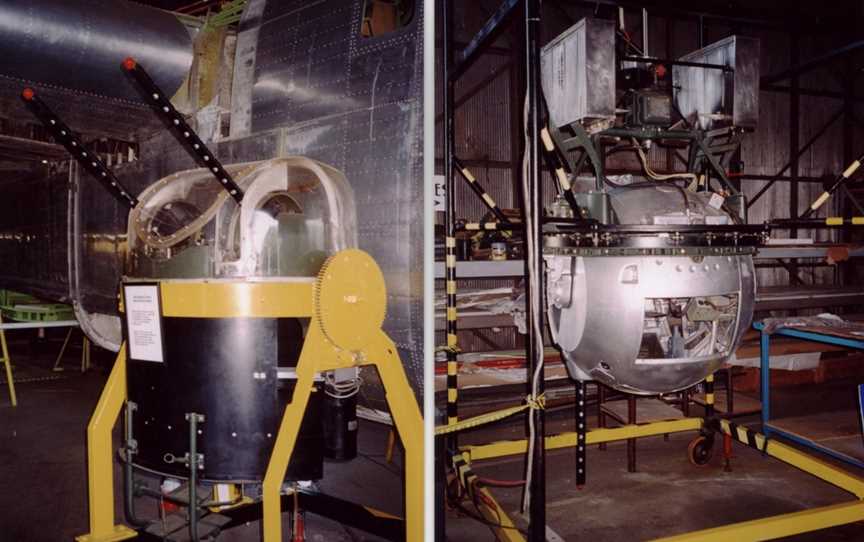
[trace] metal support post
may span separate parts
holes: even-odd
[[[631,473],[636,472],[636,438],[629,438],[626,443],[627,465],[627,470]],[[628,424],[631,425],[636,425],[636,396],[628,394],[627,398]]]
[[[526,264],[529,269],[526,297],[529,301],[527,314],[528,324],[528,368],[530,392],[535,401],[546,391],[542,366],[544,359],[543,330],[545,326],[545,316],[541,300],[545,291],[542,250],[543,193],[539,162],[540,142],[540,58],[539,54],[540,10],[539,0],[524,0],[526,87],[526,166],[525,177],[526,195],[525,208],[531,211],[526,213],[526,239],[532,241],[533,247],[526,256]],[[533,438],[530,476],[529,541],[534,542],[546,542],[545,434],[545,411],[541,408],[533,408],[528,410],[533,428]]]
[[[598,424],[598,428],[602,429],[606,427],[606,415],[603,409],[603,405],[606,398],[606,387],[601,383],[597,381],[597,404]],[[598,450],[606,450],[606,442],[601,442],[598,446]]]
[[[799,183],[797,179],[799,172],[799,156],[794,152],[799,146],[800,122],[800,107],[799,78],[796,72],[790,79],[790,99],[789,120],[790,124],[789,139],[789,153],[794,156],[790,162],[790,188],[789,217],[793,218],[799,216]],[[790,65],[798,66],[800,59],[800,41],[797,33],[793,32],[791,36],[790,51]],[[791,239],[797,237],[797,228],[792,228],[789,234]],[[793,263],[790,273],[797,274],[797,266]]]
[[[187,464],[189,469],[188,494],[189,504],[188,508],[189,520],[189,531],[190,539],[194,542],[199,542],[198,527],[198,504],[197,491],[198,471],[204,469],[204,455],[197,452],[197,443],[198,423],[202,423],[206,420],[204,415],[191,412],[186,414],[185,417],[189,424],[189,451],[187,455]]]
[[[443,4],[443,27],[444,53],[442,58],[444,94],[443,110],[444,120],[444,165],[446,201],[445,212],[445,283],[447,303],[446,314],[447,397],[447,424],[454,424],[458,422],[458,333],[456,295],[457,286],[456,277],[455,173],[454,169],[455,145],[455,121],[454,116],[455,82],[451,77],[454,58],[454,48],[452,30],[454,22],[453,17],[453,0],[446,0]],[[448,439],[448,446],[453,452],[459,443],[454,432]]]
[[[74,328],[71,326],[66,335],[63,343],[51,371],[60,372],[64,370],[61,365],[63,356],[64,356],[67,347],[72,335]],[[82,349],[82,373],[83,371],[83,357],[84,353]]]
[[[765,332],[763,328],[760,332],[760,390],[761,412],[761,419],[763,427],[763,433],[768,434],[767,425],[770,418],[770,334]]]
[[[134,504],[134,480],[133,469],[134,457],[137,452],[137,442],[134,438],[133,433],[133,419],[134,413],[137,409],[137,404],[131,401],[127,401],[125,411],[124,437],[125,445],[125,462],[123,467],[124,473],[124,510],[127,521],[135,527],[142,527],[148,524],[146,521],[138,520]]]
[[[587,467],[587,447],[586,443],[587,429],[587,392],[586,394],[587,384],[583,381],[577,381],[575,387],[576,425],[577,442],[576,443],[576,483],[577,487],[581,487],[585,485],[586,481]]]
[[[525,67],[518,44],[523,43],[524,39],[524,28],[518,24],[510,24],[510,55],[509,106],[510,156],[509,166],[511,177],[511,185],[514,196],[513,200],[515,208],[524,209],[525,204],[522,184],[524,147],[525,143],[524,136],[522,132],[523,118],[523,105],[517,97],[521,96],[525,88]]]
[[[729,365],[726,370],[726,412],[727,416],[732,416],[734,413],[734,366]]]

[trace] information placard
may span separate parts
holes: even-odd
[[[164,363],[163,339],[161,323],[161,314],[158,284],[132,284],[124,286],[124,303],[126,322],[128,351],[130,360],[146,361]]]

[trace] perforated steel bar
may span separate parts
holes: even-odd
[[[137,198],[130,193],[107,167],[96,153],[87,150],[82,142],[73,132],[36,94],[32,88],[25,88],[22,92],[21,97],[29,111],[42,123],[51,134],[55,141],[63,145],[73,158],[77,161],[107,189],[113,196],[130,209],[135,207],[138,203]]]
[[[575,386],[576,420],[576,485],[580,487],[585,485],[587,474],[587,392],[587,384],[583,381],[577,381]]]
[[[191,153],[202,167],[206,168],[222,186],[238,203],[242,202],[244,193],[220,162],[188,124],[182,114],[175,109],[168,96],[162,91],[138,62],[130,57],[124,60],[122,64],[123,68],[130,75],[143,91],[148,102],[159,117],[165,121],[171,131],[177,138]]]

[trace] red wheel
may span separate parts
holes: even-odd
[[[704,466],[708,464],[713,454],[713,440],[710,440],[704,436],[700,435],[690,442],[688,449],[688,459],[693,465],[700,466]]]

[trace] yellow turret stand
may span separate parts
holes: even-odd
[[[368,254],[352,248],[336,253],[327,260],[317,278],[251,282],[227,280],[209,281],[161,281],[160,286],[163,315],[167,317],[228,318],[311,318],[296,370],[298,379],[291,402],[286,406],[263,483],[263,542],[282,541],[280,492],[316,373],[335,369],[372,365],[376,367],[382,381],[393,420],[405,449],[405,510],[406,540],[413,542],[423,540],[423,420],[414,392],[410,386],[394,343],[381,329],[386,311],[386,288],[380,268]],[[88,427],[88,472],[90,532],[75,539],[79,542],[104,542],[135,538],[136,532],[126,526],[115,523],[112,448],[112,431],[126,397],[126,357],[124,344],[118,355]]]

